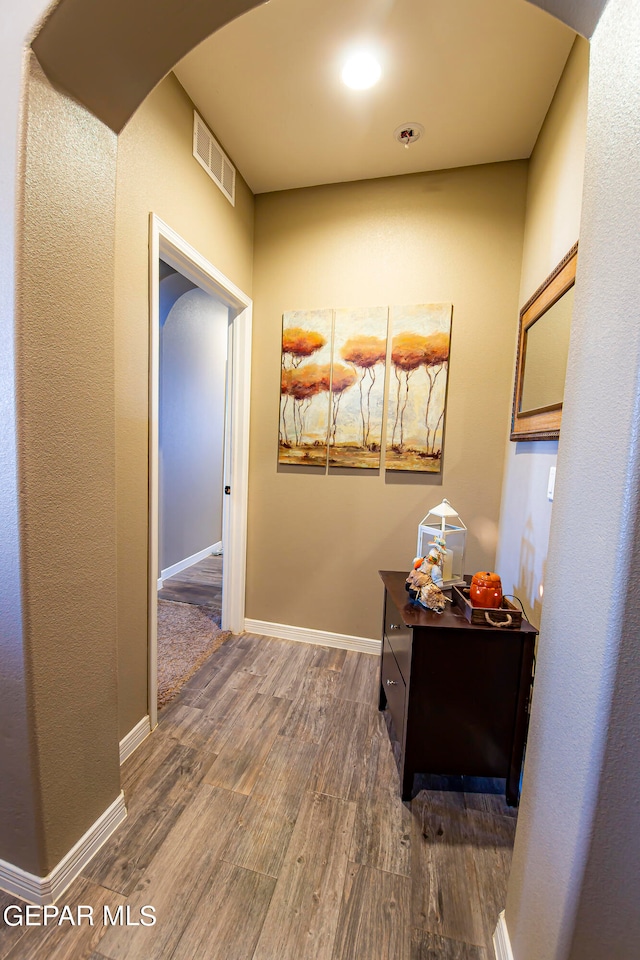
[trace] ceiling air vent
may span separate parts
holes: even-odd
[[[194,111],[193,155],[218,186],[230,202],[235,206],[235,185],[236,169],[223,151],[198,113]]]

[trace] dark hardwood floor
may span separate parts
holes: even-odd
[[[383,717],[377,710],[378,657],[244,634],[224,644],[190,681],[161,716],[160,726],[121,768],[129,817],[64,895],[61,904],[94,906],[95,925],[0,928],[0,960],[323,960],[492,960],[492,932],[504,903],[516,818],[499,793],[471,793],[467,782],[430,778],[411,804],[400,801],[398,775]],[[131,923],[139,921],[142,906],[155,907],[156,926],[103,926],[104,904],[114,913],[119,905],[128,906]],[[0,909],[15,900],[0,893]]]

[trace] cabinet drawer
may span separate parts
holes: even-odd
[[[402,750],[404,739],[404,731],[406,686],[397,664],[392,650],[385,636],[383,644],[383,655],[381,675],[381,681],[387,701],[387,707],[391,715],[397,738]]]
[[[412,630],[404,624],[403,620],[395,605],[387,595],[385,612],[384,635],[394,655],[404,681],[409,682],[411,663]]]

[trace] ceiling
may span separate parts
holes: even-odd
[[[224,27],[193,50],[173,71],[254,193],[529,157],[576,34],[525,0],[271,0]],[[349,90],[339,77],[347,53],[361,45],[375,51],[383,67],[382,80],[369,90]],[[394,139],[395,128],[406,123],[421,123],[426,134],[407,149]]]

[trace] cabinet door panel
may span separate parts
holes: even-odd
[[[383,656],[381,676],[381,680],[387,701],[387,707],[391,716],[400,748],[402,749],[404,740],[406,687],[392,651],[385,636],[383,647]]]
[[[384,633],[389,645],[392,650],[405,683],[409,682],[411,663],[412,630],[404,624],[403,619],[393,602],[387,596],[385,614]]]
[[[419,763],[427,773],[507,777],[511,758],[519,685],[521,645],[517,637],[506,634],[462,628],[453,632],[433,628],[423,637],[416,638],[416,662],[412,679],[412,693],[421,693],[411,699],[410,723],[428,734],[421,743]]]

